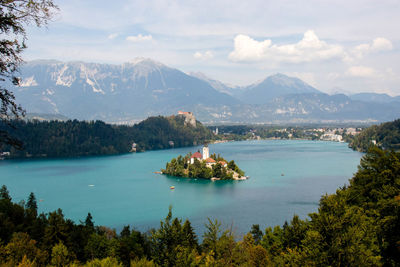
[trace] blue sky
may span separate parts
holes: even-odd
[[[44,59],[55,59],[65,61],[81,61],[118,64],[129,61],[137,57],[148,57],[186,72],[199,71],[214,79],[233,85],[247,85],[277,72],[300,78],[322,91],[329,93],[337,92],[354,93],[364,91],[400,95],[400,36],[398,28],[400,24],[400,1],[391,0],[335,1],[316,0],[304,1],[233,0],[173,1],[151,0],[136,1],[124,0],[105,1],[101,0],[54,0],[61,9],[47,28],[29,28],[28,48],[24,53],[25,60]]]

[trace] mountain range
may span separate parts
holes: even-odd
[[[199,73],[186,73],[150,59],[137,58],[130,62],[118,65],[77,62],[64,62],[47,60],[30,61],[21,68],[21,85],[12,89],[18,102],[30,113],[62,115],[72,119],[91,120],[99,119],[109,122],[134,122],[153,115],[167,115],[176,113],[180,110],[192,111],[200,121],[208,123],[287,123],[373,121],[387,121],[400,117],[400,98],[382,94],[365,93],[347,96],[342,94],[330,95],[323,93],[299,79],[279,73],[268,77],[262,81],[248,86],[240,87],[229,86]]]

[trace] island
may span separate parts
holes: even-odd
[[[202,154],[198,151],[194,153],[189,153],[185,156],[178,156],[166,164],[166,168],[161,170],[162,174],[179,177],[211,179],[212,181],[219,180],[246,180],[248,177],[244,175],[244,173],[236,164],[233,160],[229,161],[229,162],[219,155],[214,154],[210,154],[208,145],[204,145]]]

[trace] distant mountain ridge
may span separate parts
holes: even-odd
[[[353,100],[368,102],[388,103],[393,102],[400,102],[400,96],[394,97],[392,97],[386,94],[372,93],[357,93],[359,94],[355,94],[348,96]]]
[[[293,94],[323,93],[299,79],[294,77],[289,77],[280,73],[276,74],[268,77],[262,81],[256,84],[251,85],[243,89],[239,97],[245,102],[249,104],[263,104],[268,103],[272,99],[283,96]]]
[[[71,118],[86,119],[100,119],[108,121],[117,120],[121,118],[144,118],[152,115],[176,113],[180,109],[189,109],[194,105],[225,105],[238,104],[238,100],[226,94],[220,93],[207,83],[197,78],[188,75],[176,69],[170,68],[153,60],[140,58],[128,63],[116,65],[76,62],[31,62],[22,67],[22,78],[21,87],[15,89],[15,93],[19,101],[29,112],[40,113],[59,113]]]
[[[237,86],[228,85],[221,82],[217,80],[210,78],[203,73],[199,72],[191,72],[187,74],[200,79],[208,83],[215,89],[220,92],[228,94],[232,96],[234,96],[236,91],[239,91],[241,88]]]
[[[60,114],[72,119],[94,120],[98,119],[110,122],[122,122],[137,121],[151,116],[175,114],[179,110],[192,111],[200,121],[208,123],[271,123],[337,121],[379,121],[392,120],[400,116],[400,103],[395,101],[379,101],[370,96],[360,95],[347,96],[343,95],[327,95],[297,78],[287,76],[279,73],[268,77],[262,81],[245,87],[233,87],[210,78],[200,73],[187,74],[177,69],[171,68],[159,62],[144,58],[137,58],[129,62],[119,65],[77,62],[64,62],[49,60],[31,61],[21,68],[21,86],[13,88],[18,102],[30,113]]]

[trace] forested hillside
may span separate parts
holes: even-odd
[[[142,151],[175,147],[190,146],[200,144],[212,137],[212,132],[197,121],[196,126],[185,123],[185,116],[179,116],[161,117],[163,116],[151,117],[133,126],[119,126],[107,124],[101,121],[95,121],[87,122],[83,121],[71,120],[65,122],[59,121],[24,121],[20,120],[11,122],[13,128],[3,122],[0,123],[0,131],[7,131],[15,138],[23,141],[23,146],[21,151],[9,145],[4,144],[0,147],[0,151],[11,151],[11,157],[65,157],[95,155],[103,155],[125,153],[132,151],[133,144],[136,144],[136,151]]]
[[[397,119],[396,121],[384,123],[379,125],[375,125],[365,129],[352,140],[349,145],[352,149],[357,150],[362,152],[366,152],[370,146],[371,147],[375,142],[377,146],[384,149],[395,150],[400,150],[400,119]]]
[[[61,210],[39,215],[36,199],[32,192],[25,203],[14,204],[7,189],[4,185],[0,192],[0,262],[9,266],[49,266],[237,266],[400,266],[400,153],[385,151],[374,148],[362,158],[358,171],[350,181],[350,185],[337,190],[335,194],[322,196],[317,213],[311,213],[308,220],[302,220],[297,216],[283,226],[267,227],[264,232],[258,225],[254,225],[249,233],[242,237],[237,237],[233,231],[221,229],[219,222],[210,219],[200,242],[189,220],[183,221],[172,217],[171,210],[165,219],[160,222],[160,227],[143,233],[125,226],[120,233],[106,227],[94,225],[92,216],[88,214],[86,220],[77,224],[65,218]]]

